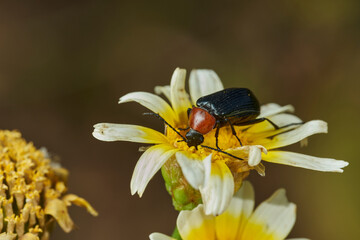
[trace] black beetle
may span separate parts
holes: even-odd
[[[241,141],[237,135],[234,126],[242,126],[254,124],[264,121],[268,121],[275,129],[280,129],[277,125],[267,118],[257,118],[260,113],[260,106],[258,101],[254,94],[247,88],[228,88],[202,97],[197,100],[196,105],[188,109],[188,114],[189,120],[187,128],[179,128],[179,130],[186,130],[191,129],[186,133],[185,137],[180,134],[179,131],[166,122],[159,114],[153,113],[144,113],[147,115],[154,115],[161,119],[167,125],[177,133],[183,140],[179,141],[185,141],[189,147],[194,146],[197,150],[197,146],[200,146],[221,152],[238,159],[242,159],[221,150],[218,144],[218,137],[220,128],[228,125],[231,127],[232,133],[237,139],[242,147]],[[214,129],[216,128],[215,136],[217,149],[202,144],[204,140],[204,135]],[[301,124],[303,123],[293,123],[280,128]]]
[[[216,127],[215,139],[216,137],[216,146],[219,150],[218,141],[218,136],[220,128],[228,124],[230,125],[233,134],[237,139],[242,146],[242,144],[236,133],[234,126],[241,126],[254,124],[267,120],[275,129],[279,129],[278,126],[267,118],[257,118],[260,113],[260,105],[254,94],[248,88],[228,88],[202,97],[197,100],[196,105],[188,109],[189,121],[189,130],[186,135],[187,143],[190,146],[195,146],[199,145],[204,141],[203,136]]]

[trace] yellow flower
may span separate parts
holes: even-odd
[[[37,150],[32,144],[25,141],[19,132],[15,131],[0,130],[0,203],[1,207],[0,212],[0,239],[4,239],[8,240],[17,239],[24,240],[49,239],[51,229],[56,221],[64,231],[68,232],[73,229],[74,224],[68,214],[67,208],[72,204],[78,205],[86,208],[91,214],[96,216],[97,212],[93,209],[87,201],[75,195],[71,194],[65,195],[66,191],[66,182],[68,174],[67,169],[61,168],[58,164],[51,162],[45,151]]]
[[[316,120],[301,124],[282,127],[290,124],[302,122],[299,118],[289,113],[295,111],[291,105],[283,106],[272,103],[261,106],[260,117],[268,118],[282,128],[276,129],[266,121],[248,126],[235,126],[235,130],[243,145],[242,147],[232,133],[230,127],[221,128],[218,139],[221,150],[245,160],[240,160],[223,153],[200,146],[197,148],[188,146],[186,142],[178,142],[183,139],[174,131],[166,125],[164,134],[155,130],[141,126],[124,124],[100,123],[94,126],[93,136],[99,140],[108,141],[127,141],[154,144],[145,150],[136,165],[131,182],[131,194],[137,193],[141,197],[149,181],[163,165],[163,175],[179,167],[186,180],[195,190],[199,189],[206,214],[220,215],[229,204],[233,195],[239,188],[243,179],[247,176],[250,170],[255,169],[263,176],[265,169],[260,160],[321,171],[343,172],[342,168],[348,165],[348,162],[326,158],[320,158],[287,151],[279,151],[278,148],[302,141],[314,133],[327,133],[327,122]],[[170,86],[156,87],[154,92],[166,95],[171,105],[158,96],[147,92],[133,92],[121,97],[119,103],[135,101],[158,114],[184,136],[186,131],[178,129],[188,127],[187,109],[196,104],[198,98],[224,89],[220,79],[213,70],[193,70],[190,75],[189,86],[191,99],[185,90],[186,70],[177,68],[173,74]],[[204,145],[215,148],[215,129],[204,136]],[[177,195],[170,189],[172,196]]]
[[[191,211],[187,210],[180,212],[177,221],[177,227],[182,240],[259,240],[263,239],[272,240],[282,240],[286,238],[294,225],[296,218],[296,205],[287,201],[284,189],[280,189],[274,193],[271,197],[262,203],[254,210],[254,191],[252,186],[249,182],[245,181],[240,189],[232,199],[228,207],[224,213],[218,216],[206,215],[204,211],[204,206],[201,204]],[[153,233],[149,236],[151,240],[175,240],[172,238],[160,233]],[[303,237],[296,240],[305,240]]]

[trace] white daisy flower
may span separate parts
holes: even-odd
[[[258,118],[266,118],[273,122],[281,128],[277,129],[267,121],[247,126],[234,126],[236,134],[243,144],[241,145],[229,126],[222,127],[219,133],[218,140],[222,152],[216,151],[215,136],[215,129],[204,135],[203,145],[189,147],[180,135],[185,136],[188,125],[188,117],[187,110],[196,104],[196,100],[201,97],[224,89],[220,79],[213,70],[195,70],[191,71],[189,83],[190,97],[185,90],[186,70],[177,68],[173,74],[170,86],[156,87],[154,92],[166,95],[171,105],[160,97],[151,93],[143,92],[132,92],[120,98],[119,103],[132,102],[137,102],[163,118],[173,129],[166,126],[164,133],[142,126],[124,124],[102,123],[94,125],[93,137],[103,141],[129,141],[150,144],[154,144],[146,149],[138,161],[131,180],[131,194],[137,193],[141,197],[149,181],[161,167],[167,189],[173,197],[174,205],[177,210],[192,209],[202,201],[206,214],[220,215],[224,211],[230,202],[233,195],[240,187],[243,179],[248,176],[250,170],[254,169],[264,176],[265,168],[261,161],[271,162],[320,171],[337,172],[343,172],[342,168],[348,165],[348,162],[327,158],[320,158],[277,149],[300,141],[304,142],[306,138],[314,134],[327,132],[327,123],[320,120],[315,120],[304,123],[297,117],[291,114],[295,109],[290,105],[282,106],[272,103],[261,106],[261,111]],[[205,148],[201,146],[207,146],[214,149]]]
[[[198,205],[195,209],[181,211],[177,220],[177,228],[182,240],[239,240],[243,239],[248,240],[250,239],[255,240],[269,239],[274,240],[284,240],[288,235],[295,224],[296,216],[296,205],[287,201],[284,189],[280,189],[273,194],[270,198],[263,202],[254,210],[254,191],[252,186],[249,182],[245,181],[240,189],[232,199],[228,207],[225,212],[218,216],[206,215],[202,204]],[[151,240],[175,240],[175,239],[160,233],[153,233],[149,236]],[[295,240],[307,240],[304,238],[298,238]]]

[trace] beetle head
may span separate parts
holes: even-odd
[[[203,143],[204,139],[203,135],[195,130],[191,128],[190,129],[186,134],[186,139],[187,144],[189,147],[194,146],[196,147],[202,143]]]

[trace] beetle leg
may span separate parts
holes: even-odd
[[[279,129],[280,127],[278,126],[273,122],[267,118],[256,118],[258,119],[253,119],[245,122],[239,123],[234,124],[237,126],[243,126],[250,125],[258,123],[265,121],[268,121],[275,129]]]
[[[156,117],[161,120],[174,131],[181,137],[183,141],[187,142],[185,137],[183,136],[173,127],[163,118],[157,113],[149,112],[147,113],[143,113],[143,115],[151,115]]]
[[[267,118],[263,118],[264,120],[265,122],[265,120],[269,122],[276,130],[280,128],[280,127],[273,122]],[[261,117],[260,119],[262,119]]]
[[[239,160],[243,160],[243,158],[238,157],[231,154],[227,152],[223,151],[220,149],[216,149],[209,146],[203,145],[199,145],[203,147],[203,148],[207,148],[212,150],[217,151],[221,153],[225,154],[229,156]]]
[[[215,134],[216,144],[217,149],[221,150],[220,149],[220,147],[218,145],[218,137],[220,128],[221,127],[217,126]]]
[[[276,130],[284,128],[295,125],[299,125],[303,124],[303,122],[297,123],[292,123],[285,125],[281,127],[280,127],[269,119],[267,118],[260,118],[256,119],[250,120],[249,121],[241,123],[235,124],[233,125],[239,126],[243,126],[259,123],[264,121],[268,121]]]
[[[292,123],[285,125],[281,127],[278,128],[280,129],[285,128],[291,126],[297,125],[301,125],[305,123],[303,122],[299,122],[301,123]]]
[[[243,146],[241,141],[237,135],[233,125],[229,119],[228,121],[232,131],[232,133],[237,139],[240,144],[240,146]]]

